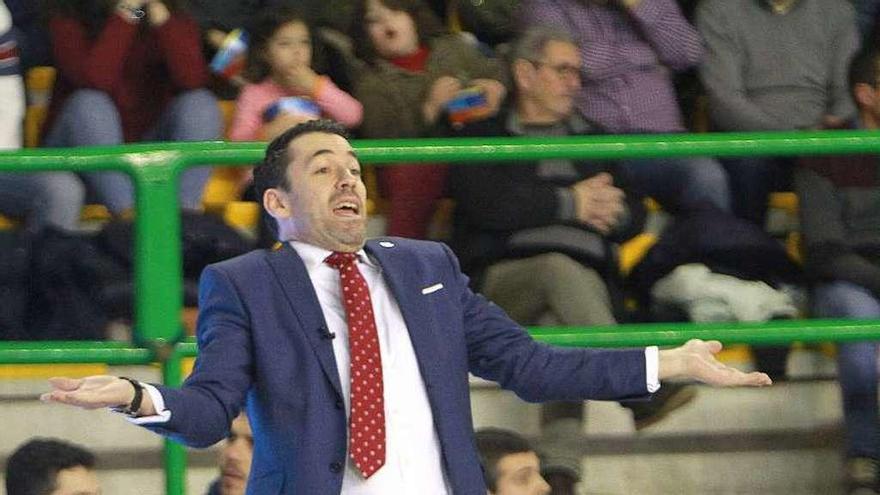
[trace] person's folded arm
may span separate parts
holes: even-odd
[[[70,17],[55,15],[49,19],[49,31],[53,41],[52,46],[54,60],[62,77],[69,81],[76,87],[96,89],[110,93],[121,83],[125,61],[136,38],[139,26],[130,20],[126,20],[118,12],[109,16],[104,26],[94,39],[90,37],[85,26],[78,20]]]
[[[639,0],[628,10],[632,20],[637,26],[639,31],[653,48],[660,61],[668,67],[676,71],[681,71],[699,64],[703,57],[704,51],[702,39],[698,31],[685,19],[677,5],[671,0]]]

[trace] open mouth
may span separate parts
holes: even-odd
[[[350,201],[344,201],[336,204],[333,209],[334,214],[341,216],[352,217],[358,217],[360,213],[360,208],[358,204],[354,202]]]
[[[245,478],[244,474],[235,469],[227,469],[222,471],[222,477],[229,479],[233,479],[240,480]]]

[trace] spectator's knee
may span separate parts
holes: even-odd
[[[552,284],[565,283],[566,280],[572,280],[572,276],[581,279],[586,277],[595,278],[599,278],[598,274],[593,270],[586,267],[567,254],[555,252],[538,255],[539,263],[539,268],[538,272],[541,279],[547,281]]]
[[[67,173],[54,174],[49,178],[43,182],[44,190],[46,198],[45,204],[57,205],[59,207],[69,208],[78,213],[84,204],[86,195],[86,190],[82,181],[73,174]]]
[[[722,191],[726,191],[728,187],[728,181],[727,174],[721,164],[714,160],[708,159],[694,161],[689,171],[690,181],[693,184],[699,184],[708,189]]]
[[[206,89],[195,89],[178,94],[172,103],[173,107],[174,128],[181,134],[177,138],[189,140],[199,140],[216,139],[220,137],[222,133],[223,118],[219,109],[217,99],[213,93]]]
[[[731,205],[731,196],[728,175],[725,169],[717,160],[706,158],[702,159],[696,159],[690,162],[687,172],[686,189],[685,195],[692,204],[688,206],[692,208],[699,204],[711,205],[723,211],[730,211]]]
[[[880,318],[880,301],[866,289],[848,282],[837,281],[825,287],[820,293],[821,301],[816,310],[817,316],[829,318],[860,318],[871,319]]]
[[[80,89],[71,94],[66,100],[64,105],[66,112],[73,113],[75,117],[80,118],[84,121],[92,120],[97,115],[102,116],[109,112],[116,114],[117,109],[110,95],[103,91],[92,89]]]

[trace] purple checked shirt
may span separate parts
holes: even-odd
[[[577,107],[584,117],[613,133],[678,132],[685,130],[670,74],[698,65],[703,55],[703,44],[699,32],[685,20],[674,0],[644,0],[630,12],[618,5],[617,0],[610,0],[606,6],[587,0],[522,0],[520,21],[524,27],[543,25],[562,29],[570,33],[579,46],[583,64],[583,87],[576,101]]]

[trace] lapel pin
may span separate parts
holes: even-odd
[[[395,246],[396,245],[392,242],[388,241],[380,241],[378,244],[382,247],[387,248],[391,248]]]

